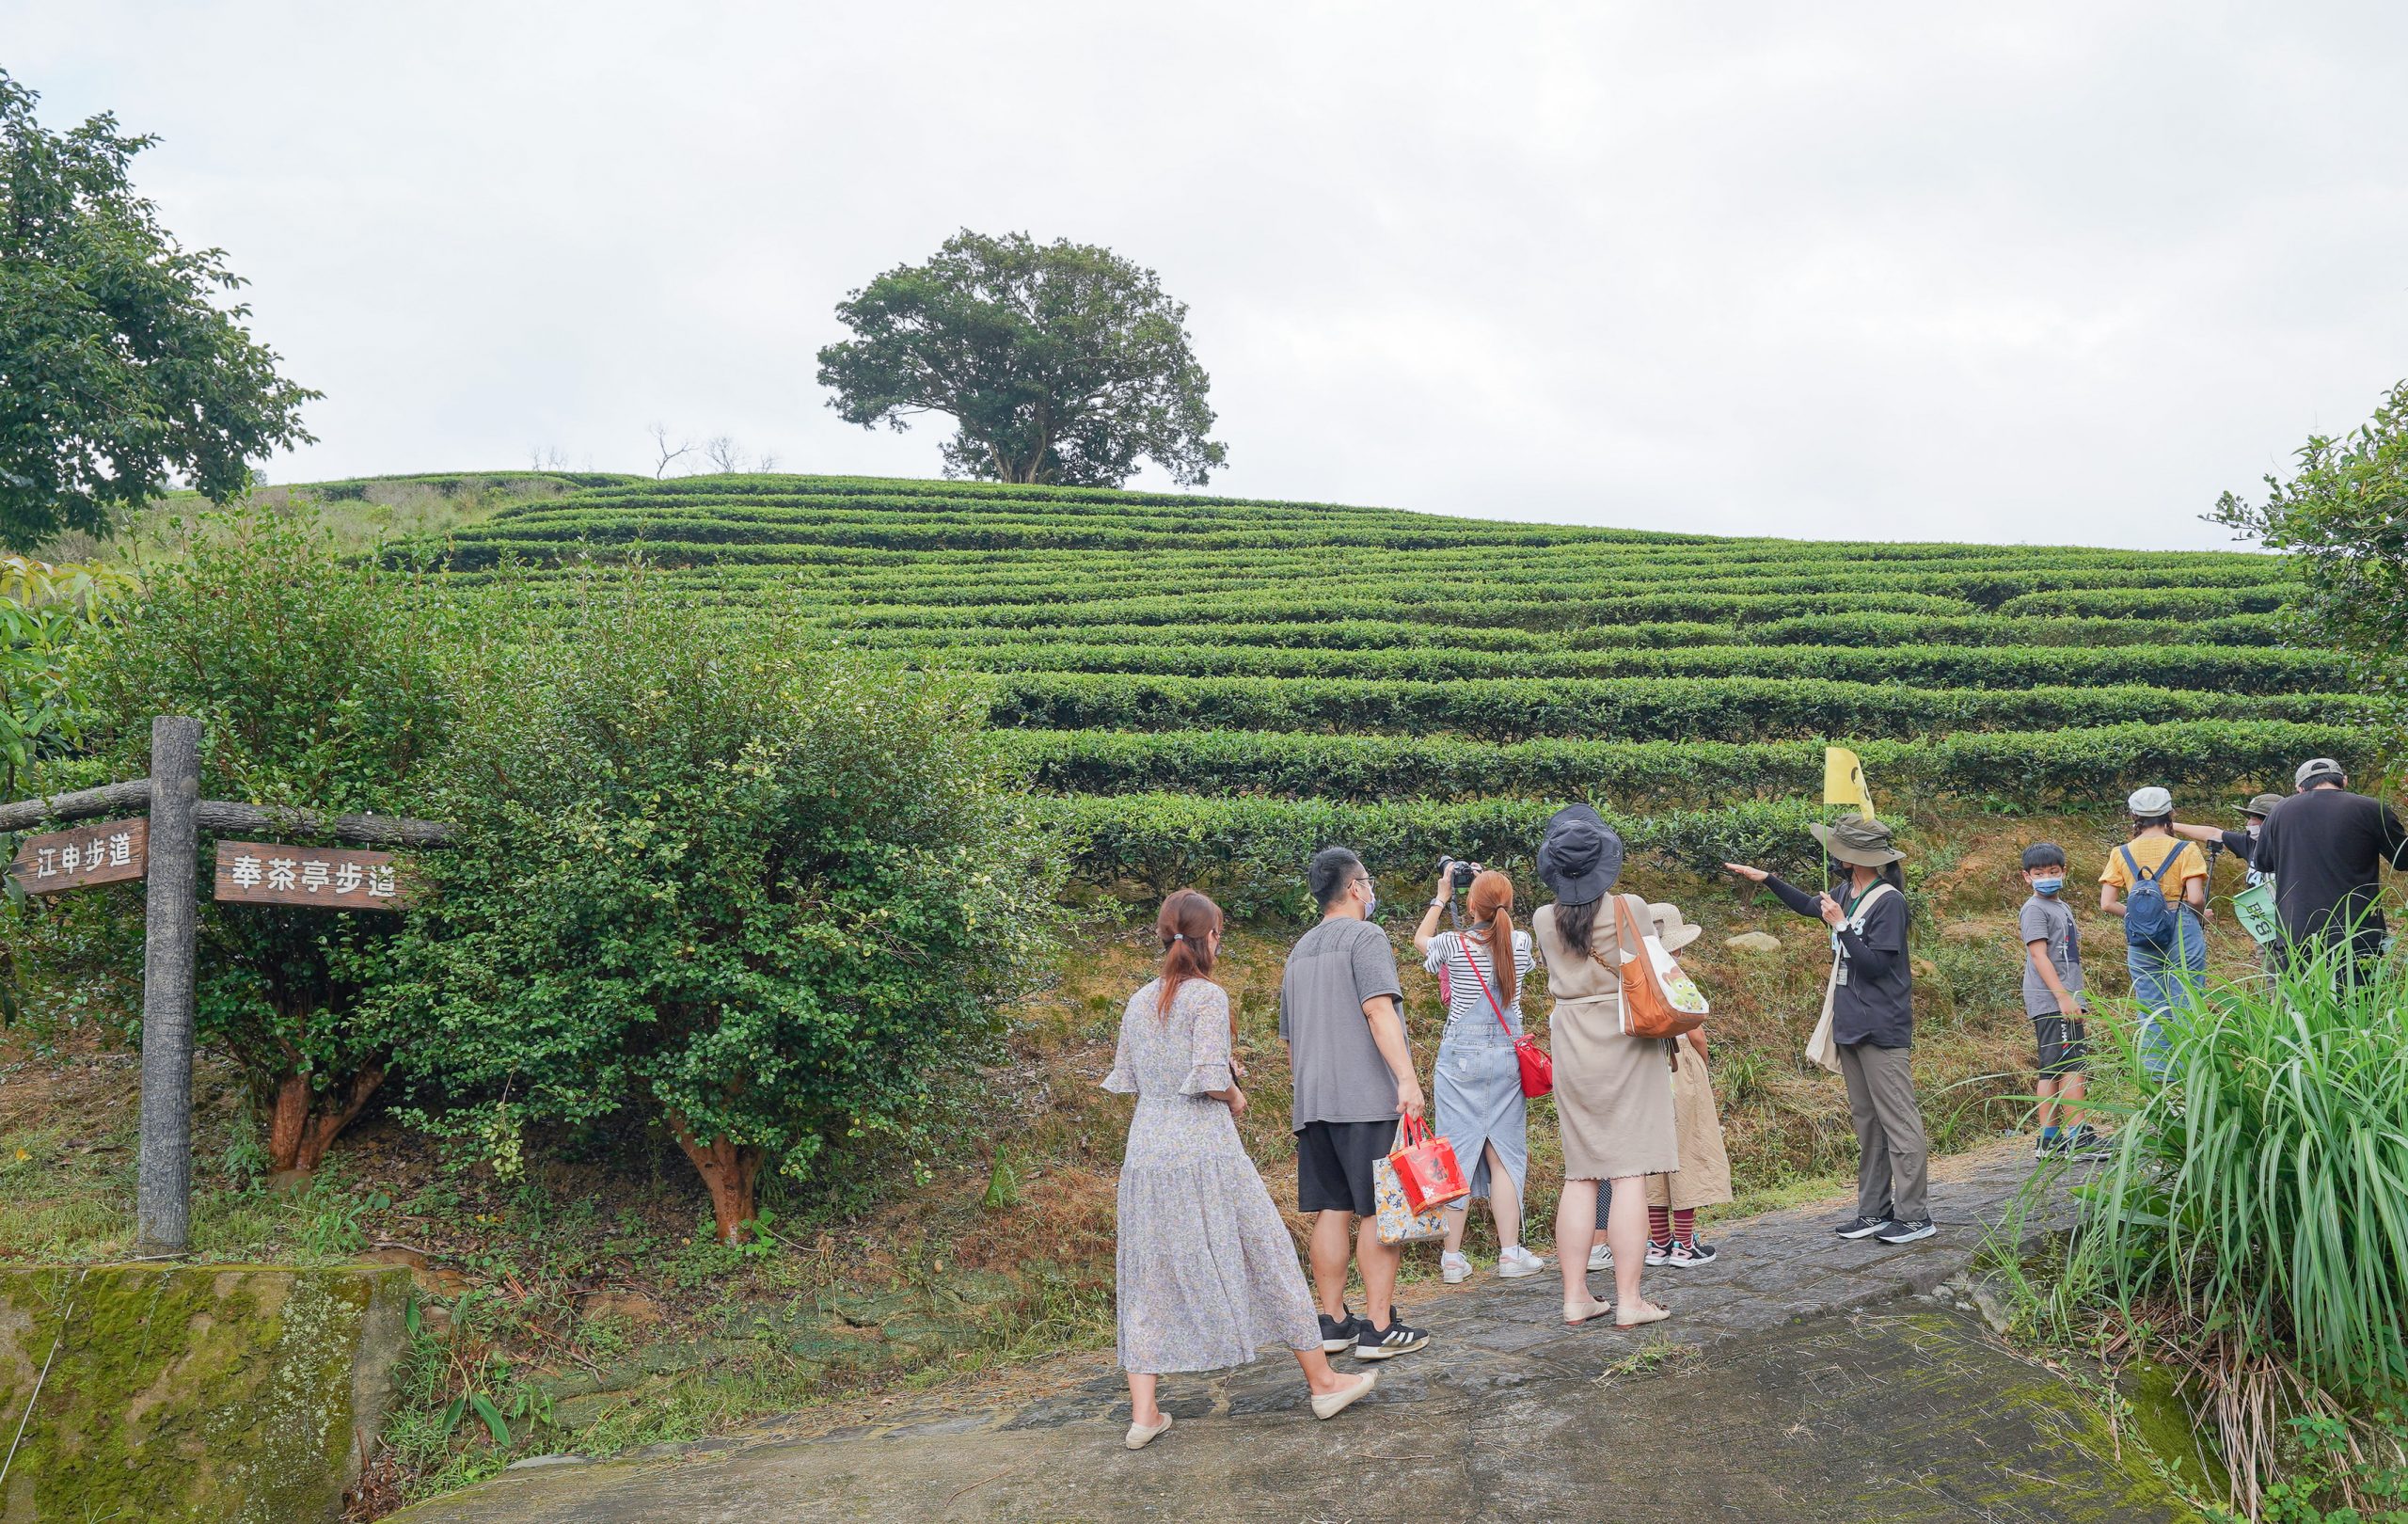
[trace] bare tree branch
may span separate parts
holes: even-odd
[[[675,460],[692,452],[695,447],[691,440],[684,440],[673,449],[669,443],[670,431],[664,423],[657,422],[650,426],[649,432],[654,440],[657,455],[655,479],[664,479],[667,466]]]

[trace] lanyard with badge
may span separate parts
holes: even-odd
[[[1838,928],[1834,928],[1828,933],[1837,961],[1834,976],[1834,984],[1846,987],[1849,982],[1849,964],[1847,951],[1841,940]],[[1841,901],[1840,906],[1843,912],[1843,924],[1861,935],[1864,928],[1855,923],[1855,913],[1863,904],[1873,886],[1868,886],[1866,890],[1859,893],[1853,898]]]

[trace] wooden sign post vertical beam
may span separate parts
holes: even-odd
[[[194,718],[163,716],[154,719],[152,736],[138,1163],[136,1238],[139,1253],[181,1254],[188,1248],[192,1084],[195,1019],[198,770],[201,723]]]

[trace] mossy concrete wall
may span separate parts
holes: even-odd
[[[266,1265],[132,1265],[0,1269],[0,1455],[24,1428],[0,1485],[0,1524],[83,1524],[88,1520],[289,1524],[338,1518],[342,1492],[356,1479],[386,1412],[409,1284],[405,1269],[375,1267],[298,1270]]]

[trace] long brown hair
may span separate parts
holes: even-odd
[[[1558,902],[1554,907],[1554,926],[1557,934],[1576,956],[1593,957],[1592,936],[1597,915],[1610,896],[1602,896],[1597,899],[1581,905],[1568,906]]]
[[[1180,986],[1189,979],[1208,977],[1216,960],[1209,938],[1222,929],[1223,917],[1219,907],[1205,895],[1191,888],[1174,891],[1162,905],[1154,929],[1164,947],[1159,962],[1158,1017],[1166,1018]]]
[[[1479,872],[1469,889],[1466,916],[1479,924],[1472,932],[1490,952],[1499,1006],[1511,1006],[1517,997],[1517,974],[1511,913],[1513,897],[1512,880],[1502,872],[1491,869]]]

